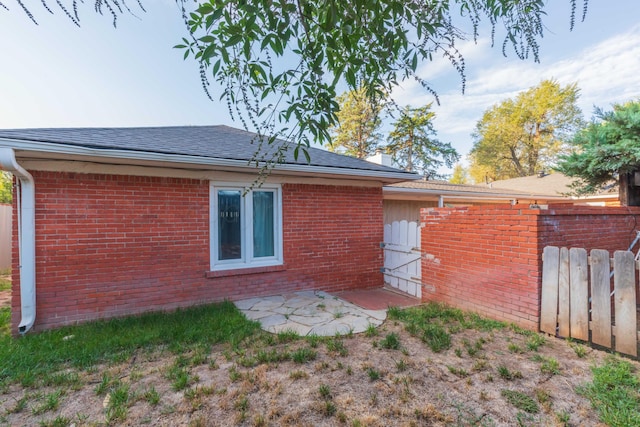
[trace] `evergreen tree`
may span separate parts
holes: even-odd
[[[379,131],[381,124],[380,114],[382,107],[381,103],[372,104],[363,89],[343,93],[337,100],[341,108],[337,111],[338,125],[332,128],[332,139],[328,146],[329,150],[360,158],[365,158],[373,154],[378,146],[382,137]]]
[[[388,138],[387,152],[392,155],[394,161],[399,167],[412,172],[422,172],[427,179],[444,178],[438,172],[438,168],[444,165],[451,167],[459,159],[459,155],[450,143],[443,143],[435,138],[436,132],[433,127],[434,112],[430,111],[431,104],[422,107],[414,108],[407,106],[402,110],[400,116],[394,123]]]
[[[596,192],[616,178],[620,174],[624,174],[640,170],[640,101],[630,101],[625,103],[614,105],[613,110],[606,112],[600,109],[596,109],[594,118],[588,126],[576,135],[573,141],[573,152],[562,157],[557,168],[561,172],[567,175],[579,178],[578,184],[574,187],[578,194],[588,194]]]

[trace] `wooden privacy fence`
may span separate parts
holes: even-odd
[[[561,248],[549,246],[543,252],[542,290],[541,301],[540,328],[543,332],[564,337],[571,337],[614,349],[621,353],[637,356],[640,337],[637,324],[636,285],[638,266],[633,253],[629,251],[616,251],[612,260],[607,250],[593,249],[588,258],[586,250],[581,248]]]

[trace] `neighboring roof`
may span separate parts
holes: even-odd
[[[535,175],[495,181],[486,185],[487,188],[509,190],[527,192],[533,195],[555,195],[559,196],[566,195],[572,192],[571,184],[577,180],[558,172],[555,173]],[[613,186],[607,191],[599,194],[600,196],[605,195],[617,195],[617,187]]]
[[[215,126],[145,127],[125,128],[64,128],[0,130],[0,146],[6,146],[20,150],[135,159],[163,161],[163,159],[172,161],[223,166],[248,167],[260,145],[255,134],[223,125]],[[319,173],[332,173],[340,175],[354,175],[371,178],[382,178],[388,182],[416,179],[417,175],[394,168],[378,165],[362,160],[314,148],[307,148],[311,158],[310,163],[306,162],[305,156],[301,153],[296,161],[293,152],[296,144],[291,143],[285,154],[282,164],[277,166],[277,170],[303,171],[310,170]],[[261,151],[261,159],[269,159],[275,149],[272,145]],[[278,139],[275,147],[286,142]]]
[[[481,185],[459,184],[453,184],[446,181],[430,181],[420,180],[418,181],[410,181],[392,184],[388,185],[388,187],[413,189],[422,190],[434,190],[437,192],[473,193],[482,193],[499,195],[504,195],[505,191],[497,191],[491,188]],[[528,195],[528,193],[515,191],[509,191],[508,195]]]
[[[476,199],[497,200],[510,200],[530,198],[532,193],[513,190],[491,188],[485,185],[453,184],[446,181],[430,181],[420,180],[418,181],[409,181],[391,184],[384,186],[384,194],[388,196],[399,196],[403,195],[407,198],[418,197],[422,195],[439,196],[446,196],[450,198]],[[565,197],[559,196],[551,196],[552,199],[562,199]]]

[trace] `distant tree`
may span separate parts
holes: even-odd
[[[612,111],[605,112],[601,109],[596,109],[591,123],[584,129],[576,135],[573,141],[573,152],[568,155],[562,156],[557,168],[560,172],[579,179],[574,189],[579,194],[590,194],[596,192],[619,176],[640,170],[640,100],[614,105]]]
[[[579,89],[575,83],[562,87],[556,80],[544,80],[537,86],[518,94],[515,98],[505,100],[485,111],[482,118],[477,124],[473,137],[475,141],[470,154],[471,174],[476,181],[483,175],[491,180],[505,179],[533,175],[554,165],[559,155],[568,150],[568,142],[575,132],[583,126],[582,113],[577,104]]]
[[[382,136],[379,132],[381,124],[380,114],[382,107],[381,101],[373,104],[367,96],[364,89],[345,92],[337,100],[341,108],[337,111],[338,124],[331,128],[332,138],[328,145],[328,150],[360,158],[365,158],[372,155],[382,140]]]
[[[422,107],[414,108],[407,106],[402,109],[399,117],[393,124],[393,128],[388,137],[388,144],[385,149],[392,157],[394,161],[399,167],[412,172],[422,172],[427,179],[444,178],[436,171],[442,166],[452,167],[460,156],[450,143],[443,143],[435,138],[436,132],[433,127],[434,112],[430,111],[431,104]]]
[[[13,183],[13,179],[12,175],[8,172],[4,171],[0,171],[0,203],[12,203]]]
[[[473,162],[472,156],[469,157],[471,164],[468,170],[469,175],[471,180],[474,184],[487,184],[499,178],[496,178],[497,174],[495,172],[491,167],[483,165],[479,165]]]
[[[469,175],[466,169],[459,162],[454,165],[452,176],[448,181],[453,184],[469,184]]]

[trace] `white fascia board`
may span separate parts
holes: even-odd
[[[32,141],[26,141],[7,138],[0,138],[0,147],[14,148],[16,151],[51,154],[109,159],[132,160],[142,162],[152,162],[171,163],[215,167],[220,167],[256,171],[256,166],[251,166],[247,160],[240,160],[187,155],[161,153],[131,150],[109,149],[101,149],[68,145],[61,143],[51,143]],[[368,179],[380,181],[386,183],[393,183],[411,180],[413,176],[406,172],[391,172],[370,170],[296,164],[279,164],[275,167],[274,172],[285,172],[316,175],[353,176],[362,179]],[[415,179],[419,179],[419,175],[415,175]]]
[[[464,198],[493,199],[504,198],[504,200],[521,199],[536,199],[534,198],[549,200],[571,200],[571,198],[559,196],[554,196],[530,194],[490,193],[484,192],[462,191],[450,190],[428,189],[405,188],[399,187],[389,187],[385,186],[383,189],[383,195],[406,195],[408,196],[413,195],[417,196],[422,195],[445,196],[449,198]]]
[[[597,195],[583,196],[571,196],[572,201],[573,200],[590,200],[611,199],[615,200],[619,198],[619,193],[614,193],[616,194]]]

